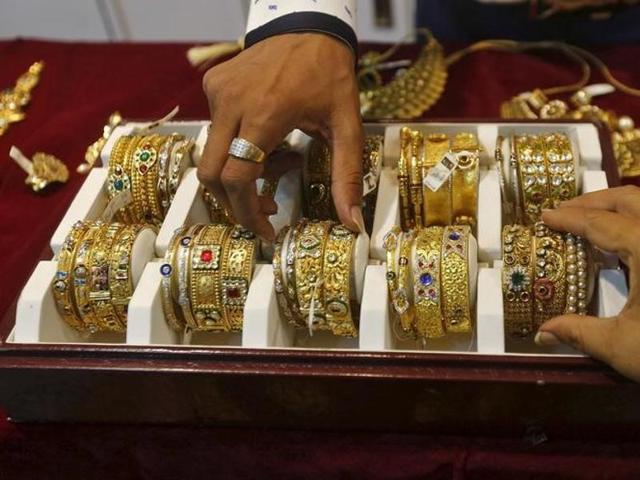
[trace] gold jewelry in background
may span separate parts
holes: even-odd
[[[471,331],[472,327],[471,313],[468,245],[471,229],[468,225],[446,226],[442,233],[441,272],[442,306],[445,327],[447,332],[464,333]]]
[[[90,145],[87,149],[84,157],[85,163],[80,164],[76,169],[77,173],[82,174],[87,174],[92,169],[96,162],[100,157],[100,153],[106,144],[114,129],[122,123],[123,119],[121,115],[118,111],[114,111],[109,117],[107,122],[104,126],[102,136]]]
[[[442,297],[445,287],[441,283],[441,251],[443,235],[443,228],[435,226],[418,230],[415,241],[415,258],[413,264],[414,273],[413,286],[415,310],[415,334],[420,338],[436,338],[445,335],[445,330],[442,319]]]
[[[44,62],[40,61],[32,64],[27,71],[17,79],[14,87],[10,89],[0,90],[0,137],[6,132],[11,123],[19,122],[25,118],[24,108],[27,106],[31,99],[31,92],[38,83],[40,78],[40,74],[44,66]]]

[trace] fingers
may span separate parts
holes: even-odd
[[[617,319],[613,318],[600,318],[570,314],[553,318],[542,325],[535,339],[536,343],[540,345],[554,345],[560,342],[568,345],[606,363],[612,363],[615,352],[614,337]]]
[[[269,156],[264,166],[264,171],[262,175],[263,178],[272,179],[278,179],[286,173],[291,170],[302,168],[303,158],[300,153],[291,151],[283,151]]]
[[[227,210],[231,211],[231,206],[227,195],[221,180],[221,175],[228,157],[228,151],[231,141],[236,135],[239,125],[239,120],[221,113],[213,113],[211,129],[205,145],[200,163],[197,170],[197,175],[199,180],[209,192],[213,194],[219,203],[221,203]]]
[[[362,124],[357,111],[351,115],[342,114],[332,126],[330,143],[332,159],[331,170],[332,179],[331,190],[337,214],[341,222],[350,229],[354,231],[361,231],[363,225],[361,209],[362,203],[362,165],[363,131]]]
[[[584,237],[597,247],[607,251],[616,252],[627,264],[629,259],[638,248],[638,240],[640,236],[640,223],[625,216],[604,210],[569,207],[564,207],[555,210],[545,211],[542,217],[544,223],[553,229],[572,233]]]
[[[593,209],[606,210],[619,213],[636,219],[640,219],[640,188],[630,185],[626,186],[591,192],[561,203],[560,208],[568,207],[577,208],[588,208]]]

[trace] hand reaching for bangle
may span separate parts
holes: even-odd
[[[239,223],[269,241],[274,240],[275,232],[267,217],[278,210],[273,199],[257,195],[255,180],[265,176],[274,177],[273,169],[282,170],[281,154],[262,163],[255,163],[227,155],[232,139],[237,137],[247,140],[268,154],[278,146],[289,132],[297,128],[328,143],[332,151],[332,195],[340,221],[357,232],[363,223],[361,210],[362,184],[361,160],[363,136],[353,54],[344,43],[327,35],[318,33],[295,33],[275,36],[259,42],[232,59],[210,69],[204,76],[203,85],[209,104],[212,127],[198,170],[198,178],[211,193],[231,211]]]
[[[624,309],[616,317],[600,318],[589,316],[565,315],[551,319],[540,327],[536,342],[545,345],[566,343],[610,365],[625,376],[640,382],[640,286],[637,281],[640,270],[640,187],[627,186],[590,193],[563,203],[558,209],[545,212],[542,220],[551,228],[583,236],[598,248],[616,253],[629,269],[630,274],[629,297]]]

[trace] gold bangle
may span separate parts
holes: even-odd
[[[422,182],[422,164],[424,137],[419,131],[411,131],[411,150],[409,175],[410,183],[410,197],[414,228],[420,228],[423,224],[423,198],[422,191],[423,187]]]
[[[190,299],[188,305],[183,305],[183,314],[194,330],[219,331],[231,332],[231,325],[227,316],[221,300],[221,280],[224,254],[227,244],[227,239],[232,228],[230,225],[220,224],[216,225],[200,225],[193,229],[185,266],[187,272],[186,281]]]
[[[532,225],[539,220],[542,210],[546,205],[549,197],[548,184],[548,177],[545,159],[544,150],[538,136],[534,135],[526,135],[522,136],[516,136],[512,146],[516,154],[518,163],[518,178],[522,199],[523,217],[526,224]]]
[[[138,212],[137,206],[140,196],[139,176],[134,172],[133,165],[133,156],[139,145],[143,142],[144,138],[136,135],[132,137],[123,157],[122,164],[122,168],[127,174],[130,179],[130,189],[132,201],[117,212],[116,219],[128,224],[141,223],[140,216]]]
[[[98,331],[97,322],[92,310],[89,295],[89,284],[90,280],[89,261],[89,256],[97,234],[104,225],[102,222],[95,222],[90,225],[83,236],[75,253],[73,264],[72,277],[74,287],[72,297],[84,326],[84,330],[94,333]]]
[[[399,238],[399,245],[397,275],[397,290],[394,295],[394,306],[399,316],[401,328],[406,332],[413,330],[415,334],[414,325],[415,311],[409,299],[409,292],[412,287],[410,262],[413,243],[415,235],[413,230],[401,234]]]
[[[397,176],[399,187],[399,201],[400,211],[401,229],[406,230],[414,227],[414,221],[411,212],[409,181],[409,152],[411,145],[411,130],[407,127],[402,127],[400,134],[400,156],[398,162],[398,172]]]
[[[126,329],[127,321],[127,312],[130,299],[133,294],[134,289],[132,273],[132,255],[133,247],[138,236],[142,230],[149,228],[157,233],[157,228],[150,225],[137,224],[135,225],[128,225],[121,229],[110,255],[109,282],[111,294],[111,301],[115,313],[122,327]]]
[[[472,329],[472,321],[470,291],[470,280],[468,250],[468,244],[471,233],[471,227],[467,225],[446,226],[442,232],[441,279],[443,311],[444,320],[446,331],[450,333],[466,333]]]
[[[253,233],[239,226],[234,226],[228,235],[227,245],[222,254],[221,283],[222,291],[221,300],[227,321],[230,326],[230,331],[241,331],[243,326],[243,313],[256,258],[256,238]]]
[[[182,175],[185,169],[183,164],[186,157],[192,150],[195,144],[194,138],[188,138],[180,141],[175,144],[171,152],[171,156],[169,165],[168,184],[169,206],[173,201],[179,185],[182,179]]]
[[[59,312],[66,323],[77,330],[84,330],[85,326],[72,298],[74,286],[72,278],[72,271],[76,251],[81,241],[89,226],[88,223],[79,222],[75,223],[65,239],[59,254],[57,271],[52,285],[53,295]]]
[[[478,197],[479,175],[479,152],[480,148],[476,136],[470,133],[458,133],[455,136],[451,146],[451,150],[458,155],[458,165],[453,172],[451,181],[452,185],[452,219],[454,224],[464,224],[475,227],[477,217]]]
[[[158,167],[158,158],[163,139],[160,135],[151,135],[144,138],[133,153],[132,164],[132,174],[134,181],[134,210],[136,211],[138,221],[159,225],[162,217],[157,199],[156,190]]]
[[[324,302],[327,322],[334,335],[347,336],[351,337],[357,336],[358,328],[356,321],[357,309],[352,313],[351,287],[351,268],[356,235],[341,225],[333,225],[326,240],[322,277],[324,281]]]
[[[328,147],[324,142],[317,140],[313,140],[310,145],[308,150],[307,161],[303,170],[303,182],[309,218],[313,219],[326,220],[335,218],[336,214],[331,197],[331,153]]]
[[[169,179],[171,168],[171,155],[174,148],[179,141],[184,139],[184,136],[176,133],[174,133],[167,137],[158,154],[158,171],[157,178],[156,193],[158,204],[161,210],[162,218],[164,218],[170,206],[171,200],[169,190]]]
[[[164,257],[164,262],[160,267],[160,272],[162,276],[161,285],[161,294],[163,309],[166,321],[172,329],[179,332],[183,331],[186,325],[185,320],[180,308],[176,308],[177,302],[174,300],[177,298],[175,277],[177,276],[177,271],[175,265],[179,239],[184,236],[188,228],[183,226],[174,233]]]
[[[178,248],[176,253],[177,261],[176,268],[177,272],[178,296],[178,300],[187,328],[198,330],[198,326],[192,312],[191,295],[191,265],[192,259],[191,250],[197,236],[205,225],[197,224],[190,227],[180,239],[178,243]],[[212,316],[205,316],[204,320],[209,319],[209,323],[214,325],[218,323],[222,317],[222,313],[216,310]],[[202,312],[206,314],[211,312]]]
[[[425,226],[443,226],[451,224],[451,180],[449,177],[440,187],[437,191],[433,191],[425,185],[423,187],[423,217]],[[435,166],[448,152],[450,145],[448,137],[443,134],[430,134],[425,137],[424,148],[423,173],[423,179],[427,175],[429,170]]]
[[[236,223],[232,221],[232,217],[222,203],[218,201],[214,195],[209,192],[202,186],[202,197],[208,210],[211,223],[217,224],[221,223],[228,224]]]
[[[128,165],[128,152],[135,138],[131,136],[121,136],[113,147],[109,160],[107,191],[110,200],[120,193],[132,190],[132,182]],[[124,207],[116,213],[115,218],[126,223],[131,223],[128,213],[128,208]]]
[[[532,293],[533,275],[532,246],[531,232],[529,228],[521,225],[506,225],[503,229],[502,235],[503,249],[503,260],[504,264],[502,272],[503,305],[505,325],[505,330],[508,335],[521,338],[526,337],[532,333],[533,329],[532,317],[533,309]]]
[[[330,329],[326,323],[325,309],[322,300],[324,296],[324,287],[321,281],[323,270],[323,263],[326,237],[333,222],[329,221],[314,221],[305,225],[300,235],[296,240],[295,269],[295,285],[297,300],[301,313],[306,316],[310,313],[312,301],[314,305],[312,322],[315,328],[323,330]]]
[[[274,286],[280,314],[289,323],[296,326],[305,326],[298,322],[291,311],[286,293],[286,285],[282,269],[283,267],[283,243],[287,233],[292,229],[287,226],[282,229],[278,234],[275,242],[274,243],[274,251],[272,263],[274,275]]]
[[[89,296],[89,302],[92,309],[93,315],[97,322],[95,326],[97,331],[109,331],[122,332],[126,330],[126,325],[121,324],[116,313],[112,303],[111,287],[109,282],[110,254],[119,233],[124,225],[117,223],[104,225],[97,234],[87,260],[90,275]]]
[[[539,221],[535,226],[535,235],[532,247],[535,253],[534,279],[532,288],[534,305],[534,325],[537,329],[548,319],[563,313],[566,304],[565,251],[564,241],[561,234],[551,230]]]
[[[434,226],[421,229],[417,233],[415,243],[414,277],[415,330],[418,337],[426,339],[440,337],[445,334],[442,318],[442,297],[444,293],[444,287],[441,283],[441,250],[443,235],[443,227]]]
[[[566,298],[565,313],[576,313],[580,315],[586,315],[588,308],[588,300],[589,268],[588,264],[589,260],[588,249],[590,249],[583,238],[568,233],[565,234],[566,250],[566,270],[567,292]]]
[[[406,291],[400,291],[398,285],[398,251],[400,238],[402,234],[401,228],[396,225],[385,235],[383,245],[386,251],[386,280],[389,293],[390,303],[394,311],[398,318],[398,322],[405,333],[411,332],[412,327],[410,319],[406,314],[410,306],[408,296]]]
[[[555,208],[559,202],[565,201],[575,197],[577,194],[574,160],[569,139],[564,133],[553,133],[544,136],[543,141],[546,147],[546,157],[549,181],[549,197],[548,207]]]
[[[294,227],[290,229],[285,260],[286,261],[285,270],[285,293],[294,321],[304,327],[308,324],[303,317],[297,295],[297,286],[295,262],[297,255],[297,247],[298,239],[308,222],[307,218],[302,218]]]

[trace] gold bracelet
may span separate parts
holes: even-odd
[[[451,181],[452,185],[452,219],[454,224],[460,224],[469,225],[475,227],[477,219],[479,176],[479,153],[480,149],[476,135],[469,133],[458,133],[455,136],[451,146],[451,150],[458,155],[458,165],[453,172]]]
[[[224,307],[222,303],[221,290],[221,282],[224,253],[228,245],[227,240],[232,229],[230,225],[219,224],[217,225],[200,225],[193,229],[185,267],[187,271],[186,281],[190,296],[188,305],[183,305],[183,313],[187,319],[187,324],[192,323],[191,327],[195,330],[218,331],[231,331],[232,329]]]
[[[97,233],[87,261],[90,276],[89,295],[89,302],[93,315],[97,322],[95,326],[97,331],[109,331],[124,332],[127,326],[120,323],[112,303],[111,289],[109,281],[110,259],[110,254],[119,233],[124,225],[117,223],[104,225]]]
[[[231,331],[242,331],[244,308],[256,258],[257,239],[253,233],[239,226],[234,226],[229,234],[227,248],[223,251],[221,274],[222,294],[221,298],[224,311]]]
[[[549,197],[548,184],[548,177],[543,146],[538,136],[534,135],[515,136],[512,148],[516,153],[518,164],[518,178],[522,200],[523,217],[526,224],[531,225],[538,221]]]
[[[177,143],[185,138],[184,136],[176,133],[174,133],[167,137],[158,154],[158,169],[156,192],[157,199],[162,215],[163,219],[169,208],[171,201],[169,190],[169,180],[171,169],[171,159],[173,150]]]
[[[197,236],[205,225],[197,224],[190,227],[180,239],[178,243],[178,248],[176,253],[177,261],[176,267],[177,271],[178,295],[178,301],[186,324],[186,328],[197,330],[199,326],[196,321],[193,314],[191,300],[191,267],[192,257],[191,250]],[[223,313],[217,310],[210,312],[203,312],[204,316],[203,321],[208,319],[210,324],[215,325],[221,321]]]
[[[324,142],[317,140],[313,140],[309,147],[306,163],[303,170],[303,179],[304,189],[309,218],[315,219],[326,220],[333,218],[336,216],[331,196],[331,153],[328,146]]]
[[[79,313],[85,329],[94,334],[98,331],[97,322],[92,310],[89,295],[89,288],[90,274],[88,261],[95,238],[98,233],[103,227],[105,223],[99,222],[94,222],[89,226],[82,239],[75,253],[72,274],[74,288],[73,291],[73,300]]]
[[[534,280],[532,289],[534,305],[534,325],[537,329],[548,319],[563,313],[566,305],[565,248],[562,234],[551,230],[541,222],[535,224],[535,235],[532,247],[535,252]]]
[[[196,141],[192,138],[187,138],[176,143],[171,152],[171,157],[169,165],[168,182],[169,206],[172,203],[182,178],[182,175],[185,169],[184,165],[184,161],[188,154],[190,155]]]
[[[549,189],[550,195],[548,207],[555,208],[559,202],[565,201],[575,197],[577,194],[577,190],[574,161],[570,140],[565,134],[559,133],[554,133],[544,136],[543,140],[546,147],[546,157],[549,180]]]
[[[334,335],[354,337],[358,332],[358,326],[356,322],[357,309],[352,312],[351,289],[351,269],[356,235],[341,225],[333,225],[326,240],[323,271],[322,275],[324,282],[324,302],[327,322]]]
[[[441,226],[449,225],[451,222],[451,180],[449,177],[435,192],[425,185],[423,187],[423,217],[425,226],[430,226],[434,225]],[[448,152],[450,145],[448,137],[443,134],[430,134],[426,136],[424,145],[423,178],[425,178],[429,170],[435,166]]]
[[[274,275],[274,286],[280,314],[287,322],[295,326],[304,326],[301,322],[297,321],[292,312],[287,298],[285,281],[282,269],[283,267],[283,243],[287,233],[292,229],[288,226],[285,226],[278,234],[275,242],[274,243],[274,251],[272,263]]]
[[[588,303],[589,268],[588,264],[589,260],[589,246],[583,238],[568,233],[565,234],[567,255],[566,259],[567,291],[565,313],[576,313],[580,315],[587,315]]]
[[[136,135],[131,140],[125,153],[122,166],[123,170],[128,174],[131,184],[131,189],[130,187],[132,201],[117,212],[116,218],[120,221],[131,224],[138,223],[142,223],[140,215],[137,206],[140,201],[140,185],[139,176],[134,172],[133,165],[133,157],[140,144],[144,141],[144,137]]]
[[[414,325],[415,311],[409,299],[409,292],[412,287],[411,270],[410,262],[413,243],[415,235],[413,230],[401,234],[399,238],[399,249],[397,273],[397,283],[398,287],[394,297],[394,306],[400,318],[400,322],[402,329],[406,332],[413,330],[415,334]]]
[[[422,173],[422,164],[424,137],[419,131],[411,131],[411,149],[409,175],[410,184],[409,188],[413,222],[415,228],[420,228],[423,224],[423,198],[422,191],[423,187],[422,182],[423,178]]]
[[[79,221],[75,223],[66,238],[59,253],[57,271],[52,286],[54,298],[59,312],[66,323],[77,330],[84,330],[85,326],[72,298],[74,286],[72,279],[72,272],[76,250],[88,228],[90,224]]]
[[[160,267],[160,272],[162,276],[161,285],[161,294],[163,309],[166,321],[173,330],[180,332],[184,330],[186,323],[180,308],[176,308],[177,289],[175,279],[177,275],[175,264],[179,240],[186,234],[188,227],[183,226],[175,231],[164,257],[164,262]]]
[[[396,225],[384,236],[383,245],[386,251],[386,280],[389,293],[390,303],[397,316],[401,327],[405,333],[411,332],[412,325],[409,318],[406,313],[410,305],[407,292],[401,292],[398,287],[398,252],[399,242],[402,231],[400,227]]]
[[[131,192],[132,188],[132,182],[128,166],[128,152],[135,138],[131,136],[121,136],[113,147],[109,160],[109,167],[107,187],[108,196],[111,201],[117,194],[127,191]],[[131,223],[128,213],[128,208],[124,207],[116,213],[115,217],[119,220],[126,223]]]
[[[409,155],[411,144],[411,130],[407,127],[403,127],[400,131],[400,156],[398,162],[398,172],[397,176],[399,188],[399,199],[401,228],[404,230],[410,229],[414,227],[414,222],[411,210],[409,182]]]
[[[148,228],[157,233],[157,228],[150,225],[137,224],[135,225],[128,225],[121,229],[110,255],[109,280],[111,295],[111,301],[115,313],[123,329],[127,326],[127,314],[129,302],[134,290],[132,274],[132,253],[135,242],[139,235],[143,230]]]
[[[445,227],[443,231],[441,261],[441,280],[443,311],[444,321],[447,332],[458,333],[465,333],[472,330],[472,321],[470,293],[470,279],[468,249],[468,244],[471,233],[471,227],[467,225]]]
[[[303,326],[307,325],[302,313],[297,294],[295,260],[297,256],[297,246],[298,240],[301,234],[308,222],[307,218],[302,218],[294,227],[290,229],[285,260],[286,261],[285,270],[285,293],[294,321]]]
[[[202,186],[202,192],[203,200],[208,209],[210,221],[215,224],[222,223],[229,224],[236,223],[232,221],[232,217],[222,203],[218,201],[214,195],[209,192]]]
[[[521,338],[526,337],[533,332],[532,314],[533,310],[532,292],[533,276],[532,245],[531,232],[529,228],[521,225],[505,225],[502,232],[503,252],[502,288],[503,292],[503,305],[505,325],[505,330],[508,335]]]
[[[296,239],[295,270],[295,285],[297,300],[301,313],[306,316],[310,313],[312,301],[314,305],[313,320],[314,328],[325,330],[329,328],[326,322],[325,309],[322,300],[324,296],[324,286],[321,281],[323,270],[323,262],[326,237],[333,222],[329,221],[314,221],[307,224],[302,231],[300,237]]]
[[[445,334],[442,318],[442,311],[441,304],[444,287],[441,283],[441,249],[443,234],[443,227],[434,226],[418,230],[415,242],[414,277],[415,330],[418,337],[426,339],[440,337]]]
[[[154,134],[144,138],[133,153],[132,166],[134,205],[138,221],[159,225],[161,222],[161,215],[159,206],[157,200],[156,190],[158,167],[158,157],[163,139],[161,136]]]

